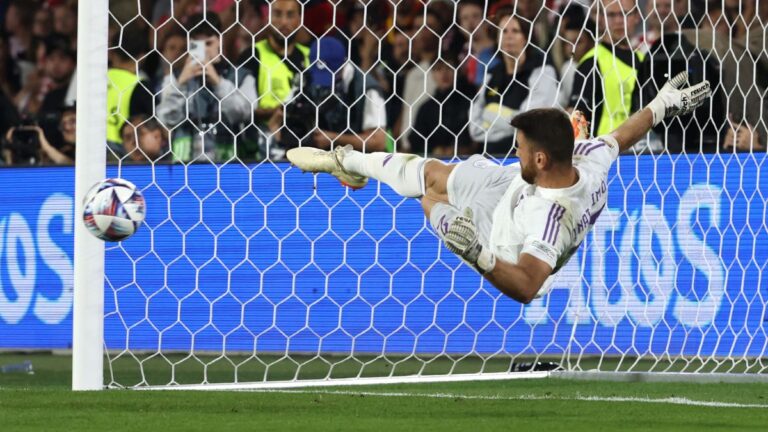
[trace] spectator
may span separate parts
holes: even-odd
[[[404,87],[402,95],[403,105],[400,117],[393,129],[394,136],[399,139],[399,151],[410,151],[410,144],[408,140],[411,124],[415,117],[416,112],[435,90],[434,82],[428,79],[428,72],[437,58],[439,53],[440,39],[438,35],[443,34],[444,30],[441,24],[439,15],[433,10],[428,8],[425,14],[421,14],[415,18],[413,30],[415,33],[412,40],[411,52],[413,56],[411,59],[416,65],[407,71],[404,81]]]
[[[435,93],[419,109],[409,138],[412,153],[426,156],[431,155],[435,157],[450,158],[459,155],[473,154],[474,146],[468,132],[467,125],[469,121],[470,102],[477,89],[462,75],[456,73],[458,65],[457,59],[448,57],[437,61],[431,70],[431,78],[435,84]]]
[[[13,127],[19,124],[20,118],[18,113],[16,110],[12,100],[7,96],[1,88],[0,91],[0,140],[4,140],[0,144],[0,149],[6,146],[5,138],[8,131]],[[0,157],[0,161],[5,161],[5,156]]]
[[[9,47],[12,59],[25,60],[29,62],[34,62],[35,58],[32,48],[33,31],[34,16],[37,5],[33,2],[28,0],[11,0],[6,11],[5,18],[5,31],[10,35],[9,42]]]
[[[267,125],[269,121],[275,122],[283,117],[282,105],[291,97],[294,87],[294,77],[304,71],[309,65],[309,48],[296,42],[295,37],[301,25],[301,5],[298,0],[276,0],[270,4],[270,25],[265,39],[256,43],[253,50],[249,49],[244,52],[238,64],[242,66],[237,74],[243,96],[254,106],[254,118],[257,129],[249,128],[246,132],[245,139],[239,143],[238,152],[242,158],[267,157],[282,159],[285,149],[275,146],[268,148],[265,132],[269,129]]]
[[[728,125],[722,146],[724,152],[751,152],[766,151],[766,146],[761,140],[760,131],[745,120],[738,124],[731,118],[729,118]]]
[[[719,133],[726,118],[722,100],[722,86],[715,85],[720,75],[719,66],[712,56],[698,49],[696,39],[692,40],[681,33],[681,25],[688,25],[686,1],[679,0],[674,3],[674,11],[671,0],[656,0],[657,9],[649,11],[650,16],[658,20],[660,28],[658,37],[654,40],[652,34],[647,39],[650,43],[646,60],[640,65],[638,78],[642,86],[643,100],[651,100],[656,97],[659,87],[670,77],[687,70],[690,82],[700,82],[708,78],[713,85],[713,95],[692,114],[679,117],[671,122],[663,122],[655,127],[654,131],[659,139],[658,151],[664,149],[670,152],[677,153],[684,151],[692,153],[716,151],[719,139]],[[687,130],[692,122],[698,126],[695,134]],[[651,145],[651,150],[658,150]]]
[[[188,18],[202,13],[202,2],[199,0],[174,0],[170,1],[167,0],[155,2],[152,13],[152,20],[156,29],[172,18],[183,25],[189,24]]]
[[[500,30],[500,49],[501,61],[493,68],[489,70],[485,85],[480,90],[472,105],[471,118],[469,129],[472,139],[485,144],[485,152],[497,155],[505,155],[512,149],[514,129],[508,123],[517,113],[535,108],[556,106],[557,100],[557,72],[542,52],[529,44],[530,27],[527,21],[513,14],[513,8],[502,8],[497,12],[495,23]]]
[[[500,0],[490,8],[490,15],[494,22],[498,22],[498,15],[500,10],[512,10],[513,13],[527,23],[532,32],[528,37],[529,42],[540,49],[544,52],[549,52],[550,40],[550,27],[548,21],[549,17],[545,8],[543,0]]]
[[[152,78],[153,84],[152,88],[157,91],[161,90],[164,77],[168,75],[173,68],[183,67],[178,61],[187,50],[187,32],[182,28],[177,26],[169,25],[173,27],[164,33],[158,47],[160,54],[159,66]]]
[[[21,71],[17,63],[12,59],[10,49],[8,36],[0,31],[0,93],[4,93],[5,97],[11,101],[13,100],[20,89],[21,85]]]
[[[464,57],[463,71],[469,81],[477,86],[483,85],[486,73],[486,68],[491,68],[498,63],[498,59],[495,55],[497,48],[497,44],[493,37],[487,22],[484,18],[484,2],[476,0],[463,1],[458,4],[458,23],[463,35],[462,57]]]
[[[719,66],[719,73],[713,78],[713,88],[719,88],[725,96],[713,101],[713,108],[719,108],[723,115],[712,121],[720,131],[723,151],[734,151],[761,150],[765,149],[768,136],[768,99],[764,96],[768,88],[768,64],[763,46],[764,31],[759,27],[752,26],[745,31],[735,29],[737,21],[753,13],[755,6],[754,0],[742,2],[743,17],[732,21],[733,12],[724,11],[719,2],[708,7],[708,17],[702,20],[700,29],[683,29],[682,33],[686,40],[693,43]],[[733,2],[728,1],[725,8],[734,7]],[[752,145],[754,138],[759,146]],[[757,37],[752,36],[758,28]]]
[[[266,24],[261,11],[266,4],[265,0],[246,0],[238,3],[240,9],[239,16],[239,25],[237,29],[236,41],[234,43],[234,48],[237,53],[241,53],[253,46],[255,37],[257,41],[262,38],[260,33],[262,32]]]
[[[638,83],[638,69],[645,56],[632,50],[630,39],[639,20],[639,14],[635,0],[599,0],[598,5],[598,19],[602,36],[599,44],[588,52],[580,59],[568,108],[582,111],[591,123],[592,134],[597,136],[609,133],[621,124],[640,106],[640,87]]]
[[[10,128],[5,135],[4,159],[7,164],[52,165],[65,165],[74,163],[75,153],[76,131],[76,113],[74,105],[64,108],[60,114],[59,127],[62,139],[53,145],[40,126],[33,124],[23,125]]]
[[[53,31],[62,35],[67,38],[72,48],[76,49],[77,41],[77,1],[69,0],[59,4],[53,8]]]
[[[385,45],[388,49],[383,51],[383,57],[377,68],[380,78],[379,82],[386,102],[386,123],[389,128],[389,134],[387,142],[387,152],[394,152],[394,144],[392,127],[396,124],[402,112],[405,77],[413,64],[409,59],[409,51],[410,41],[407,35],[400,29],[393,29],[385,40],[391,40],[391,44]]]
[[[560,76],[559,105],[564,108],[568,107],[573,89],[574,78],[581,58],[593,47],[595,42],[594,35],[595,24],[591,19],[587,19],[586,12],[582,6],[575,4],[569,4],[561,13],[560,31],[557,40],[564,62],[560,68]]]
[[[285,130],[279,134],[288,148],[296,145],[295,138],[306,138],[310,141],[305,144],[327,149],[336,146],[352,145],[357,151],[383,151],[386,144],[386,114],[383,97],[377,83],[370,75],[363,74],[348,61],[346,48],[337,38],[325,36],[311,46],[310,57],[312,64],[307,73],[306,84],[302,91],[302,95],[290,102],[286,107]],[[318,124],[307,124],[307,119],[315,119],[315,110],[319,120]],[[307,99],[304,110],[297,106],[303,99]]]
[[[160,102],[157,108],[157,117],[166,128],[174,130],[171,145],[175,160],[189,162],[204,157],[214,161],[225,161],[234,156],[234,137],[230,131],[239,129],[239,124],[249,115],[250,105],[245,99],[236,94],[235,69],[222,59],[221,52],[220,23],[216,14],[196,15],[189,18],[192,29],[190,33],[190,48],[180,71],[169,73],[164,79]]]
[[[108,55],[110,64],[108,72],[107,107],[108,111],[107,126],[107,141],[113,152],[124,154],[120,132],[125,121],[132,116],[139,114],[150,116],[154,114],[154,99],[148,88],[149,84],[139,73],[137,59],[143,57],[147,51],[144,35],[140,33],[132,33],[126,32],[121,39],[120,34],[115,35]]]
[[[156,118],[147,118],[143,116],[134,116],[123,126],[123,144],[126,150],[126,155],[130,161],[140,163],[153,163],[165,160],[168,154],[168,131],[160,123]]]
[[[33,36],[40,39],[44,39],[49,36],[52,32],[52,15],[50,9],[46,7],[41,7],[35,12],[34,17],[32,31]]]
[[[39,60],[36,69],[27,76],[26,84],[16,96],[15,102],[18,110],[24,117],[33,118],[52,112],[56,118],[63,105],[69,85],[74,75],[76,59],[76,54],[70,47],[66,39],[59,35],[53,34],[37,47]],[[53,129],[58,120],[54,118]]]

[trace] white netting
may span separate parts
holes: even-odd
[[[147,223],[131,240],[107,248],[105,339],[109,362],[108,385],[127,386],[505,372],[520,362],[549,359],[573,370],[764,372],[766,293],[766,247],[765,76],[768,54],[764,47],[765,8],[748,1],[710,4],[667,0],[608,2],[604,9],[589,8],[590,1],[451,2],[381,1],[235,1],[111,2],[111,67],[124,70],[111,73],[111,172],[137,183],[147,200]],[[688,68],[692,81],[710,79],[716,96],[692,116],[667,121],[619,161],[609,176],[608,206],[582,248],[564,269],[551,294],[524,306],[506,298],[444,248],[432,232],[417,201],[398,197],[389,187],[374,182],[353,194],[329,176],[302,175],[283,161],[284,149],[297,145],[329,146],[349,143],[364,151],[407,151],[451,160],[482,152],[502,160],[513,158],[514,132],[506,124],[515,113],[539,106],[577,107],[589,113],[595,134],[617,124],[652,97],[669,74]],[[321,35],[319,62],[311,47]],[[188,59],[203,57],[208,70]]]

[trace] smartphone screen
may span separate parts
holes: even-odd
[[[201,64],[205,64],[206,60],[206,45],[204,41],[194,40],[190,40],[189,51],[190,56]]]

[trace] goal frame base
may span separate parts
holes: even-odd
[[[747,373],[749,374],[714,373],[672,372],[624,372],[602,371],[555,371],[550,373],[549,377],[559,379],[601,381],[624,382],[680,382],[703,383],[768,383],[768,374]]]
[[[479,381],[510,380],[519,379],[540,379],[549,377],[552,372],[546,371],[534,371],[532,372],[494,373],[476,374],[438,375],[414,375],[382,377],[348,378],[308,380],[264,382],[205,384],[154,386],[137,387],[138,390],[178,390],[223,391],[271,390],[316,387],[356,386],[398,384],[416,384]]]

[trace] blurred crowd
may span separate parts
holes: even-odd
[[[712,100],[693,114],[662,123],[631,152],[765,152],[768,133],[768,37],[768,2],[753,0],[490,0],[110,0],[106,149],[110,160],[134,163],[281,160],[286,150],[302,144],[322,148],[349,144],[362,151],[400,151],[447,158],[482,152],[499,157],[514,155],[514,130],[508,122],[516,113],[541,106],[580,110],[587,115],[593,136],[608,133],[654,96],[669,76],[686,69],[692,82],[708,79],[715,90]],[[76,99],[77,0],[0,0],[0,165],[72,164],[75,157]]]

